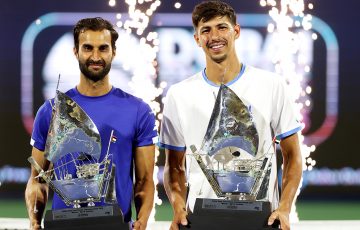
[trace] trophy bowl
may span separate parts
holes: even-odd
[[[193,145],[190,146],[191,153],[187,153],[189,157],[195,159],[204,175],[218,199],[200,198],[196,198],[193,212],[189,213],[188,218],[191,224],[185,228],[200,229],[221,229],[230,223],[234,226],[238,226],[242,229],[252,230],[267,229],[272,228],[267,225],[267,220],[271,213],[271,205],[268,198],[269,182],[274,152],[272,147],[266,152],[259,151],[259,136],[252,115],[251,107],[246,106],[241,100],[230,88],[225,85],[221,85],[218,93],[210,120],[203,141],[199,150]]]

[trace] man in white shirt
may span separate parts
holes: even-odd
[[[236,21],[236,15],[232,7],[222,1],[206,1],[195,6],[192,16],[193,24],[195,31],[194,38],[196,42],[204,51],[206,58],[206,68],[202,71],[187,79],[170,87],[167,94],[164,109],[160,137],[160,145],[165,148],[166,160],[164,175],[164,184],[169,199],[173,207],[174,215],[170,229],[178,229],[178,224],[185,225],[189,224],[186,218],[188,211],[192,212],[196,198],[216,198],[216,195],[196,162],[192,160],[190,146],[194,145],[199,148],[204,138],[220,85],[225,84],[234,92],[247,107],[256,126],[259,143],[258,153],[264,153],[270,148],[275,151],[273,143],[274,138],[279,139],[283,158],[283,169],[281,199],[278,192],[275,158],[273,160],[268,193],[266,198],[271,202],[273,211],[268,221],[269,225],[273,224],[275,219],[279,219],[282,229],[286,230],[290,229],[289,218],[290,209],[302,175],[302,167],[301,156],[297,132],[301,130],[301,126],[296,120],[292,102],[287,91],[286,85],[282,78],[275,74],[245,65],[238,59],[235,48],[235,41],[240,35],[240,27]],[[187,190],[186,183],[190,184],[187,198]]]

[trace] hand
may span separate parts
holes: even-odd
[[[272,213],[268,219],[268,225],[272,225],[276,219],[280,221],[280,225],[282,230],[290,230],[289,215],[289,213],[281,210],[279,208]]]
[[[185,208],[179,210],[174,212],[174,216],[170,227],[170,230],[179,230],[178,224],[179,225],[180,223],[183,227],[184,226],[188,225],[187,217],[187,213],[185,209]]]
[[[145,230],[146,228],[146,224],[144,224],[139,220],[138,220],[134,222],[132,228],[134,230]]]
[[[40,230],[41,228],[41,224],[40,224],[36,222],[30,224],[30,228],[28,229],[33,230]]]

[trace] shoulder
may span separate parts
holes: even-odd
[[[136,107],[140,109],[145,109],[150,108],[148,104],[141,98],[133,95],[124,91],[119,88],[114,87],[113,91],[111,92],[114,98],[120,102],[118,103],[126,104],[131,107]],[[116,103],[115,100],[114,102]]]
[[[279,74],[272,72],[268,70],[266,70],[251,66],[246,66],[245,74],[250,76],[253,77],[261,78],[272,79],[277,79],[282,77]]]
[[[185,92],[191,92],[191,89],[194,88],[200,87],[204,82],[202,74],[202,71],[195,74],[190,77],[183,80],[170,86],[170,87],[167,94],[173,94],[177,95],[178,94],[182,94]]]
[[[276,86],[283,85],[285,82],[285,78],[282,76],[276,73],[266,70],[251,66],[246,66],[246,69],[243,76],[243,79],[252,83],[252,84],[263,85],[268,87],[272,86]]]
[[[51,115],[51,113],[54,103],[54,98],[50,99],[49,99],[44,102],[39,108],[36,115],[38,117],[46,116],[47,115]]]

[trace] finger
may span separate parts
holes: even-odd
[[[277,219],[278,216],[276,212],[273,212],[268,219],[268,225],[272,225],[274,223],[275,219]]]
[[[173,221],[171,224],[170,229],[171,230],[179,230],[178,223]]]
[[[186,215],[182,215],[181,220],[180,218],[181,222],[180,220],[181,225],[186,226],[188,225],[188,221],[186,217]]]
[[[133,230],[140,230],[140,228],[141,226],[139,222],[134,222],[133,225]]]

